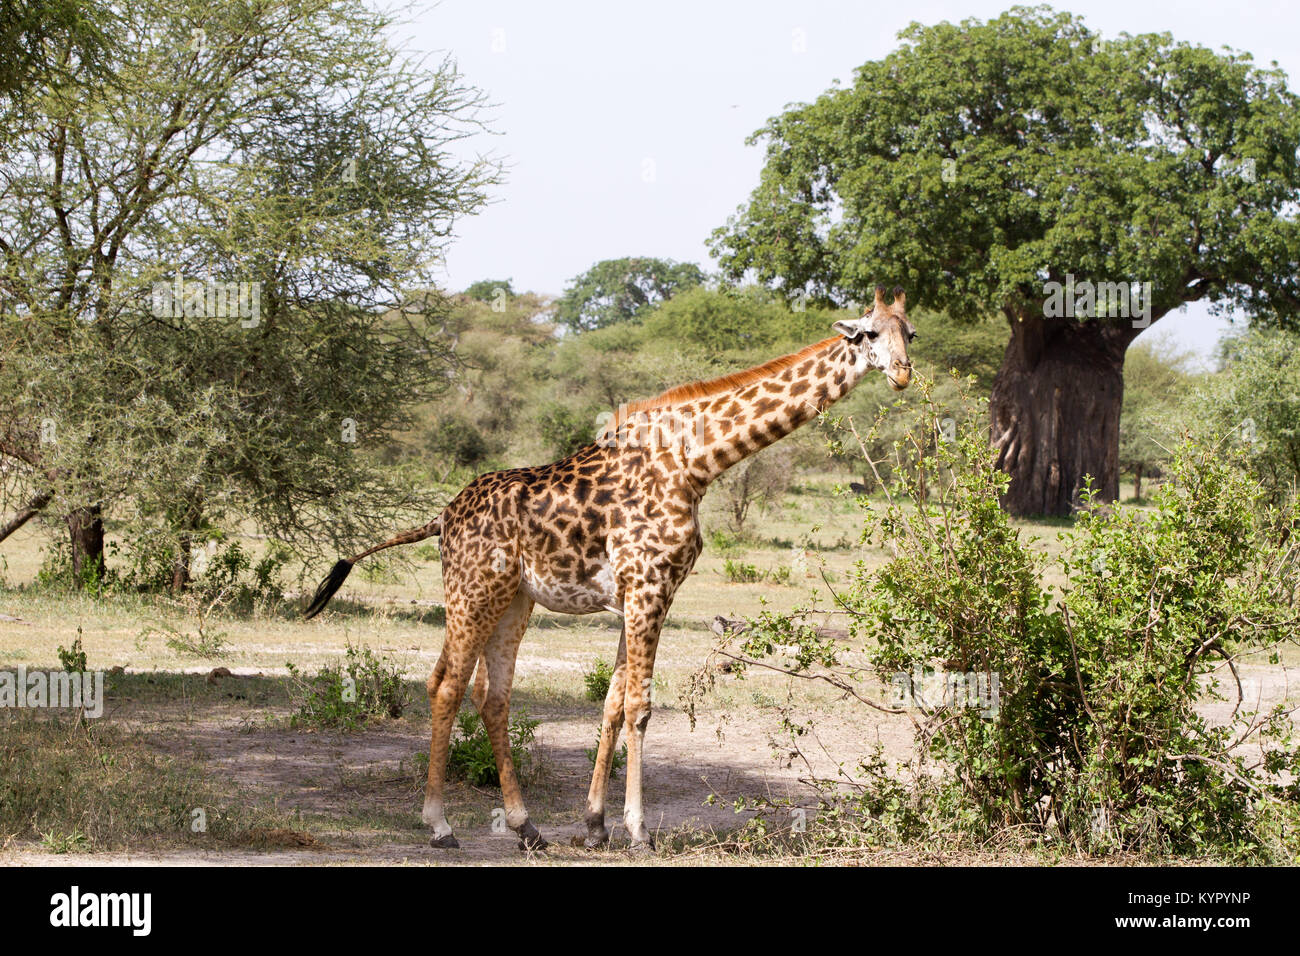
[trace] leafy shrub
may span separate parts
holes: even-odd
[[[781,566],[771,569],[761,570],[754,564],[735,561],[729,558],[724,562],[723,573],[727,580],[732,583],[758,583],[767,582],[777,584],[790,584],[792,579],[792,569],[787,566]]]
[[[708,548],[723,557],[738,557],[742,552],[741,541],[738,535],[721,529],[714,529],[707,534]]]
[[[1271,501],[1279,505],[1295,498],[1300,483],[1300,336],[1293,332],[1254,330],[1244,335],[1227,339],[1221,345],[1226,368],[1197,393],[1194,404],[1203,417],[1202,430],[1208,435],[1222,435],[1242,452],[1244,462],[1266,490]]]
[[[588,700],[596,702],[603,702],[608,692],[614,671],[614,666],[602,659],[597,659],[589,670],[583,672],[583,678],[585,689],[585,695]]]
[[[724,563],[723,573],[728,581],[734,583],[756,583],[762,580],[762,574],[756,565],[727,559]]]
[[[1067,583],[1055,595],[1041,584],[1047,560],[1029,548],[998,503],[1010,480],[998,467],[979,416],[967,416],[954,441],[932,441],[943,409],[932,406],[909,425],[910,436],[894,449],[933,449],[912,467],[898,467],[884,506],[868,504],[863,539],[881,543],[894,557],[878,570],[859,565],[840,601],[852,612],[852,642],[827,637],[807,623],[806,614],[762,614],[751,625],[741,649],[745,660],[776,658],[780,669],[824,680],[861,702],[876,705],[862,668],[844,653],[864,649],[876,679],[896,687],[900,676],[944,672],[998,678],[991,707],[964,706],[952,699],[902,700],[917,716],[917,756],[894,772],[877,755],[864,757],[852,786],[824,782],[825,830],[837,840],[919,839],[957,831],[983,840],[1015,833],[1095,852],[1122,850],[1276,858],[1294,855],[1300,764],[1289,713],[1281,706],[1255,713],[1241,697],[1233,680],[1226,698],[1221,674],[1248,653],[1276,659],[1278,644],[1295,638],[1300,588],[1300,554],[1283,544],[1290,517],[1271,509],[1236,452],[1189,441],[1179,449],[1150,511],[1097,505],[1090,490],[1074,531],[1064,534],[1060,567]],[[1227,699],[1235,704],[1229,720],[1212,724],[1197,706]],[[811,723],[786,716],[795,742]],[[916,474],[931,474],[928,498]],[[694,694],[709,682],[697,675]]]
[[[39,589],[60,592],[74,590],[80,590],[97,594],[114,588],[118,581],[118,576],[109,564],[103,571],[94,562],[85,562],[79,575],[74,572],[70,542],[63,535],[43,547],[43,561],[37,572],[35,582]],[[111,557],[117,553],[117,543],[109,541],[105,545],[105,557]]]
[[[74,579],[70,547],[65,540],[49,545],[36,579],[38,587],[65,590],[79,586],[93,592],[159,594],[171,591],[179,550],[173,537],[155,529],[135,533],[125,541],[123,548],[113,539],[105,543],[106,568],[102,575],[94,564],[86,563],[79,583]],[[199,599],[211,602],[218,598],[221,607],[247,613],[259,604],[282,600],[283,586],[279,574],[293,553],[280,542],[272,541],[265,555],[255,563],[237,540],[218,548],[227,536],[219,530],[210,529],[210,543],[195,543],[191,549],[190,565],[192,577],[187,590]]]
[[[282,600],[283,588],[279,575],[291,555],[291,551],[281,543],[272,541],[265,555],[255,563],[239,542],[232,542],[211,556],[202,572],[191,585],[199,598],[214,598],[221,596],[223,604],[240,611],[250,611],[258,604]]]
[[[87,655],[82,645],[82,629],[78,627],[77,636],[72,643],[71,648],[66,648],[60,644],[57,649],[57,654],[62,668],[69,673],[86,673],[88,669]]]
[[[596,440],[596,414],[594,409],[580,410],[552,401],[541,409],[537,423],[538,435],[552,453],[559,457],[565,457]]]
[[[410,698],[409,690],[400,670],[386,654],[377,655],[367,647],[357,647],[348,643],[342,662],[324,665],[312,678],[304,678],[294,663],[287,663],[299,711],[290,719],[293,726],[308,725],[353,730],[374,719],[401,717]]]
[[[499,448],[493,444],[477,426],[462,416],[451,415],[438,417],[429,427],[425,436],[425,448],[437,462],[463,467],[474,468],[482,465],[498,452]]]
[[[149,593],[161,593],[170,589],[176,564],[177,554],[175,542],[157,530],[145,529],[132,534],[126,540],[120,568],[115,570],[116,579],[114,583],[117,589],[128,592]]]
[[[500,785],[499,775],[491,742],[480,715],[473,710],[463,710],[457,714],[455,729],[448,753],[447,774],[452,779],[463,780],[475,786]],[[512,761],[522,784],[533,776],[535,769],[532,746],[539,720],[529,718],[523,710],[511,716],[508,731]]]

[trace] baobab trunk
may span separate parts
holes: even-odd
[[[1011,318],[1012,335],[990,397],[991,437],[998,454],[998,465],[1013,478],[1002,504],[1015,516],[1068,515],[1076,503],[1085,475],[1091,475],[1094,487],[1105,501],[1119,498],[1119,423],[1123,397],[1123,360],[1126,347],[1139,330],[1123,325],[1028,315]]]

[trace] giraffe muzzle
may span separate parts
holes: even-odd
[[[906,389],[910,383],[911,373],[912,369],[910,364],[903,365],[899,363],[895,363],[886,374],[887,379],[892,389],[896,391],[902,391]]]

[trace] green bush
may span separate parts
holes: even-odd
[[[784,566],[763,570],[752,564],[733,560],[729,558],[724,561],[723,574],[730,583],[760,583],[765,582],[777,584],[790,584],[792,579],[792,572],[790,567]]]
[[[429,425],[425,437],[425,446],[430,455],[440,464],[453,464],[461,467],[476,468],[483,465],[500,450],[477,425],[462,416],[446,415],[437,418]]]
[[[565,457],[596,440],[596,410],[592,408],[582,410],[551,401],[540,410],[537,423],[537,433],[551,453],[559,457]]]
[[[105,543],[106,570],[101,576],[95,566],[87,563],[80,582],[74,581],[70,547],[64,540],[48,545],[36,581],[39,588],[66,590],[77,587],[96,593],[128,593],[159,594],[171,591],[179,550],[175,541],[170,535],[154,530],[137,533],[126,540],[123,547],[111,539]],[[197,598],[246,614],[259,604],[281,601],[283,588],[279,574],[293,553],[284,544],[272,540],[264,557],[256,562],[237,540],[218,547],[227,537],[222,531],[209,529],[215,550],[208,549],[207,542],[196,542],[191,549],[191,579],[187,591]],[[202,570],[198,571],[201,551],[209,555]]]
[[[826,781],[824,830],[838,839],[874,841],[963,833],[980,840],[1016,834],[1096,853],[1121,850],[1273,860],[1294,856],[1300,764],[1289,713],[1281,706],[1257,714],[1237,694],[1235,663],[1249,653],[1277,662],[1277,644],[1295,637],[1300,588],[1300,555],[1283,543],[1289,518],[1268,507],[1265,492],[1228,448],[1188,442],[1179,449],[1150,510],[1099,506],[1089,490],[1075,528],[1063,535],[1063,587],[1054,593],[1042,585],[1046,559],[1030,548],[998,504],[1009,480],[998,468],[979,415],[967,416],[954,441],[932,441],[943,410],[934,405],[912,420],[900,448],[933,450],[911,468],[898,468],[885,504],[867,503],[864,537],[894,555],[877,570],[860,563],[840,601],[853,612],[851,642],[824,637],[801,614],[762,613],[751,625],[741,650],[748,659],[776,658],[791,673],[814,673],[863,702],[873,697],[860,667],[846,661],[845,650],[866,648],[872,672],[886,686],[907,687],[912,674],[984,675],[988,706],[905,695],[900,703],[917,717],[917,757],[894,773],[878,755],[864,757],[852,787]],[[1236,706],[1227,722],[1210,723],[1197,706],[1228,699]],[[814,719],[787,722],[796,740]],[[914,474],[944,477],[930,481],[927,498]]]
[[[290,549],[278,542],[272,541],[265,555],[256,564],[238,542],[232,542],[214,553],[201,574],[191,582],[191,588],[200,599],[219,600],[222,605],[241,612],[249,612],[257,605],[282,600],[283,587],[279,574],[291,555]]]
[[[475,786],[500,785],[499,775],[491,742],[480,715],[473,710],[463,710],[457,714],[455,730],[448,754],[447,774],[452,779],[463,780]],[[529,718],[524,710],[511,716],[508,732],[512,759],[521,783],[525,783],[535,774],[532,746],[539,720]]]
[[[77,635],[70,648],[66,648],[62,645],[57,646],[57,652],[62,668],[69,673],[85,673],[89,671],[87,656],[82,644],[82,631],[80,625],[77,630]]]
[[[1260,481],[1272,502],[1279,504],[1295,500],[1300,482],[1300,335],[1290,332],[1258,330],[1224,341],[1221,347],[1226,367],[1197,392],[1193,405],[1202,417],[1201,429],[1207,436],[1222,435],[1240,451],[1252,474]]]
[[[292,726],[310,725],[348,730],[353,730],[374,719],[400,717],[410,699],[409,690],[400,670],[387,655],[377,655],[367,647],[356,647],[349,643],[342,661],[324,666],[312,677],[306,679],[292,662],[287,664],[298,709],[291,719]]]
[[[119,578],[111,566],[106,566],[102,574],[97,565],[90,562],[84,564],[79,577],[73,570],[71,545],[65,534],[44,545],[42,563],[36,574],[35,584],[38,589],[59,592],[79,590],[97,594],[114,589],[118,584]],[[115,542],[105,542],[105,559],[115,556],[118,550]]]
[[[603,702],[607,694],[614,671],[613,666],[603,659],[597,659],[589,670],[583,672],[583,678],[585,689],[585,695],[588,700],[596,702]]]

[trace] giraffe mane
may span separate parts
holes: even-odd
[[[613,429],[625,422],[630,415],[656,409],[670,408],[676,405],[729,391],[769,378],[827,350],[834,344],[842,340],[842,336],[837,334],[787,355],[781,356],[754,367],[713,378],[672,387],[655,397],[633,401],[622,407],[609,423],[606,429]]]

